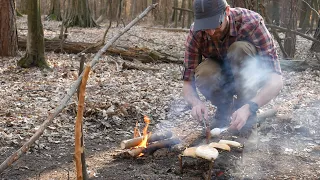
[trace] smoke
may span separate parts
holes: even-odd
[[[271,69],[264,65],[265,59],[262,57],[257,56],[253,58],[249,58],[242,61],[239,66],[233,66],[233,69],[232,69],[235,81],[235,87],[238,94],[238,95],[242,96],[243,99],[248,100],[254,97],[257,92],[265,83],[268,79],[269,76],[271,72]]]

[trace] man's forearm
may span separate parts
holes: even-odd
[[[260,107],[266,104],[278,95],[283,86],[282,76],[278,74],[274,73],[272,73],[269,79],[265,84],[260,91],[252,100],[253,102],[257,103],[259,107]]]
[[[184,98],[187,102],[193,106],[194,106],[200,103],[202,101],[199,98],[198,93],[197,95],[196,90],[194,84],[190,81],[184,81],[183,88],[183,94]]]

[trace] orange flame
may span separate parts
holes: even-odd
[[[134,129],[134,138],[142,136],[141,135],[141,134],[138,128],[138,122],[136,122],[136,125]]]
[[[148,116],[144,115],[144,121],[146,124],[143,130],[143,138],[142,142],[138,145],[137,144],[136,148],[141,147],[145,148],[147,147],[148,139],[148,138],[151,134],[151,131],[148,135],[147,129],[148,131],[148,127],[150,123],[150,120]],[[142,153],[140,154],[138,155],[141,156],[144,154]]]

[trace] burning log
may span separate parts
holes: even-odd
[[[135,138],[132,139],[124,140],[120,143],[121,149],[126,149],[139,145],[142,141],[143,140],[143,136]],[[172,132],[170,131],[166,131],[164,132],[153,134],[148,138],[148,142],[153,142],[170,138],[172,137]],[[138,147],[137,149],[139,149]]]
[[[168,148],[181,142],[180,141],[180,140],[176,138],[171,138],[173,139],[168,139],[160,141],[155,142],[155,143],[148,145],[146,148],[142,147],[136,148],[129,151],[128,152],[132,157],[136,157],[140,155],[141,153],[144,154],[151,154],[155,152],[157,150],[163,148]]]

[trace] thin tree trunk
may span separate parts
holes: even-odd
[[[177,9],[174,9],[173,16],[174,23],[174,27],[177,28],[178,24],[178,13]],[[174,0],[174,7],[178,7],[178,0]]]
[[[186,26],[190,27],[192,23],[193,19],[193,13],[189,12],[188,15],[188,25]],[[188,9],[192,9],[192,3],[193,1],[192,0],[188,0]]]
[[[300,22],[301,32],[306,32],[306,30],[309,26],[310,28],[310,20],[311,10],[308,5],[309,3],[310,5],[310,0],[306,0],[302,1],[302,6],[304,11],[301,12],[304,14],[303,17],[305,19],[301,19],[302,21]]]
[[[50,6],[51,8],[49,15],[45,18],[48,20],[52,20],[61,21],[62,19],[61,13],[60,0],[51,0]]]
[[[0,0],[0,5],[1,3],[0,10],[0,56],[15,56],[17,53],[18,48],[17,29],[16,24],[15,7],[14,0]]]
[[[20,3],[16,3],[18,4],[17,8],[21,14],[27,14],[28,0],[20,0]]]
[[[168,21],[168,0],[164,0],[164,25],[162,26],[167,27]]]
[[[313,42],[312,46],[311,46],[310,50],[316,52],[320,52],[320,43]],[[314,37],[315,38],[319,40],[320,40],[320,17],[318,20],[317,28],[315,32]]]
[[[49,68],[44,56],[44,37],[43,28],[41,20],[40,9],[40,0],[28,0],[28,25],[27,46],[26,53],[24,57],[18,61],[18,65],[21,67],[26,68],[32,67],[34,66],[42,68]]]
[[[291,0],[286,2],[289,4],[285,11],[287,16],[286,21],[287,26],[286,24],[287,29],[290,29],[296,31],[297,27],[297,9],[296,0]],[[295,54],[296,48],[295,49],[296,43],[296,34],[293,33],[289,31],[288,30],[285,34],[284,47],[285,51],[288,56],[284,58],[293,58]]]

